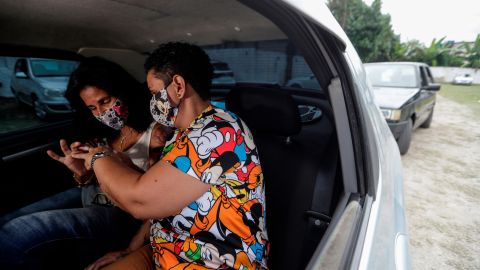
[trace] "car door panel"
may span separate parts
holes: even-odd
[[[421,90],[420,92],[420,96],[417,101],[415,105],[415,110],[416,116],[415,127],[419,126],[422,123],[427,119],[430,111],[433,106],[433,95],[429,92],[431,91]]]
[[[435,92],[423,89],[420,92],[420,96],[417,102],[416,107],[417,120],[415,124],[415,128],[416,127],[420,126],[429,116],[434,104],[435,100]],[[422,87],[429,85],[432,80],[429,80],[428,73],[425,67],[421,66],[419,71],[421,76],[420,77]]]
[[[59,147],[59,138],[71,138],[71,121],[65,121],[65,122],[53,124],[22,131],[9,133],[0,135],[0,165],[2,188],[0,191],[0,213],[5,213],[65,189],[72,186],[74,182],[71,179],[71,174],[67,168],[62,164],[52,159],[46,154],[46,150],[51,149],[61,154]]]

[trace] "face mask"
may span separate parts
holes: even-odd
[[[178,114],[178,108],[173,106],[170,102],[168,98],[167,90],[164,88],[157,93],[153,95],[150,104],[150,109],[152,116],[156,122],[172,128],[176,126],[173,125]]]
[[[119,130],[124,127],[128,116],[128,109],[126,105],[123,105],[121,101],[117,99],[111,108],[110,108],[95,118],[104,124],[116,130]]]

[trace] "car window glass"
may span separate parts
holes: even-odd
[[[204,46],[212,61],[214,68],[214,78],[212,82],[214,86],[219,85],[241,83],[256,83],[267,84],[298,88],[315,89],[320,90],[320,85],[302,56],[291,44],[287,39],[280,39],[276,40],[258,40],[246,42],[226,42],[219,44]]]
[[[432,75],[428,69],[429,68],[424,67],[420,67],[420,73],[422,80],[422,86],[428,85],[434,82],[433,81]]]
[[[32,72],[35,77],[45,77],[66,76],[70,76],[71,72],[74,70],[77,65],[77,62],[73,61],[60,60],[48,59],[31,59]]]
[[[191,39],[199,39],[198,41],[210,57],[214,68],[214,74],[212,82],[213,89],[227,89],[233,86],[239,86],[247,84],[253,84],[265,86],[279,87],[288,91],[310,91],[322,93],[323,89],[301,53],[278,27],[255,12],[239,7],[249,19],[244,22],[243,26],[239,26],[237,21],[227,21],[226,23],[232,25],[233,31],[217,31],[215,39],[209,38],[206,42],[202,40],[207,36],[201,35],[191,35]],[[314,122],[323,116],[321,109],[310,104],[298,104],[301,120],[305,124]],[[212,104],[225,109],[224,97],[220,96],[213,96]],[[209,20],[203,23],[209,24]]]
[[[214,74],[212,82],[213,88],[220,87],[231,86],[244,83],[251,84],[273,85],[281,87],[288,90],[292,90],[302,88],[316,91],[321,89],[319,83],[304,59],[293,47],[286,38],[278,40],[262,40],[243,42],[226,43],[208,46],[204,46],[205,51],[210,55],[214,69]],[[322,111],[318,108],[314,106],[299,104],[298,106],[302,123],[306,124],[314,121],[318,119],[322,116]],[[225,103],[223,98],[214,98],[212,102],[216,107],[225,108]]]
[[[45,125],[59,121],[63,121],[71,118],[71,108],[64,95],[70,74],[74,69],[78,63],[74,61],[70,61],[51,59],[38,59],[22,58],[7,56],[0,56],[0,134],[12,132]]]
[[[429,68],[425,68],[427,75],[427,80],[429,84],[432,83],[434,83],[433,77]]]
[[[16,72],[22,72],[26,75],[28,74],[28,70],[26,64],[26,60],[24,59],[19,59],[16,64],[15,71]],[[4,67],[7,68],[8,64],[8,60],[9,59],[5,58],[5,63]],[[13,57],[12,59],[14,59]]]
[[[365,67],[367,75],[373,87],[405,87],[407,88],[416,87],[418,83],[416,78],[414,66],[408,65],[398,65],[376,64],[366,64]]]
[[[419,69],[421,81],[421,85],[423,86],[426,85],[426,78],[425,73],[423,67],[420,67]]]

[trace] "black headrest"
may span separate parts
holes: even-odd
[[[290,94],[284,90],[259,87],[253,88],[234,88],[228,94],[226,100],[226,108],[235,113],[246,123],[254,134],[262,133],[279,135],[284,136],[291,136],[299,133],[301,128],[301,123],[298,108]]]

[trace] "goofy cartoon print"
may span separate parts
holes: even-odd
[[[248,128],[236,115],[218,108],[208,107],[192,124],[188,129],[182,131],[178,130],[164,151],[163,160],[169,162],[175,167],[199,180],[211,185],[210,190],[172,217],[152,221],[151,232],[151,242],[157,267],[164,269],[266,269],[266,260],[269,244],[265,224],[265,213],[264,180],[256,146]]]

